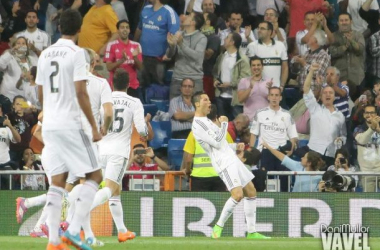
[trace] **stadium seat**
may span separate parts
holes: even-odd
[[[152,119],[156,114],[158,110],[156,105],[154,104],[145,104],[143,105],[144,109],[144,117],[147,113],[151,114]]]
[[[155,104],[156,105],[158,110],[165,112],[168,112],[169,107],[168,103],[169,105],[169,100],[161,100],[151,99],[151,104]]]
[[[169,164],[173,170],[180,170],[181,164],[182,164],[183,154],[184,151],[183,150],[184,144],[185,146],[186,139],[170,139],[168,143],[168,160]]]
[[[152,99],[157,100],[169,100],[169,86],[156,84],[151,84],[150,86],[145,89],[145,103],[147,104],[151,104],[151,101]]]
[[[171,122],[169,121],[161,121],[155,122],[157,121],[151,121],[151,125],[154,132],[154,138],[149,142],[149,146],[155,149],[166,147],[168,146],[168,142],[171,137]]]
[[[169,85],[170,84],[172,80],[173,70],[167,70],[165,74],[165,84]]]

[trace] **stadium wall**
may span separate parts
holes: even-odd
[[[257,230],[269,236],[276,237],[320,237],[320,225],[324,224],[332,226],[337,226],[345,224],[369,226],[370,237],[380,237],[380,199],[378,193],[259,193],[257,201]],[[135,231],[138,236],[150,237],[155,236],[181,237],[196,236],[207,236],[211,234],[212,227],[217,220],[225,202],[229,198],[229,193],[166,192],[122,192],[122,199],[124,214],[124,219],[129,230]],[[34,191],[0,191],[0,199],[3,204],[0,211],[0,235],[27,235],[33,228],[41,212],[42,207],[30,209],[24,218],[22,225],[17,224],[15,214],[15,199],[20,196],[25,197],[32,197],[42,193]],[[99,236],[117,235],[106,203],[92,212],[92,224],[95,234]],[[244,237],[246,230],[243,204],[239,204],[234,213],[226,224],[223,235],[227,236]]]

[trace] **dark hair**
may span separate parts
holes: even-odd
[[[325,163],[322,159],[320,154],[316,152],[312,151],[309,151],[307,154],[307,162],[311,163],[310,164],[311,169],[314,171],[316,171],[324,167]]]
[[[334,171],[328,170],[330,171],[325,171],[325,172],[322,176],[322,180],[326,182],[327,181],[331,181],[333,178],[334,177],[337,175],[338,175],[338,173]]]
[[[117,90],[124,90],[128,88],[129,84],[129,75],[127,71],[125,69],[121,68],[117,68],[114,73],[113,77],[113,81],[114,89]]]
[[[38,19],[38,12],[37,11],[33,9],[30,9],[26,12],[25,19],[26,17],[29,13],[35,13]]]
[[[232,14],[236,14],[241,16],[243,19],[243,14],[240,12],[236,10],[232,10],[234,11],[231,11],[229,17],[233,16],[232,15]]]
[[[182,88],[183,84],[186,80],[190,80],[192,83],[194,88],[195,84],[195,83],[193,79],[189,78],[184,78],[181,82],[181,86]]]
[[[343,12],[339,14],[338,17],[338,21],[340,17],[340,16],[345,15],[349,16],[349,19],[352,20],[352,15],[350,13],[346,12]]]
[[[61,34],[64,35],[73,36],[77,34],[80,30],[82,23],[82,18],[80,12],[76,10],[71,9],[67,9],[61,14],[60,21],[60,26]]]
[[[217,117],[217,106],[215,104],[211,104],[211,108],[210,112],[207,116],[207,118],[211,120],[212,121],[214,121]]]
[[[334,159],[335,158],[336,159],[338,155],[339,154],[343,155],[343,156],[347,161],[348,166],[350,165],[349,158],[350,158],[349,151],[348,153],[347,149],[343,148],[339,148],[341,149],[337,149],[335,155]]]
[[[112,0],[104,0],[104,1],[106,4],[110,4]]]
[[[261,152],[256,148],[253,147],[249,150],[251,151],[245,151],[244,154],[244,158],[246,158],[246,164],[251,166],[258,165],[259,162],[261,157]],[[250,153],[245,153],[248,152]]]
[[[372,104],[369,104],[365,106],[363,110],[364,110],[368,107],[372,107],[376,110],[377,110],[376,106]]]
[[[262,24],[263,23],[267,24],[267,29],[271,31],[271,33],[272,33],[274,29],[273,24],[267,21],[262,21],[258,24]]]
[[[204,91],[198,91],[194,93],[191,100],[193,106],[196,108],[195,103],[199,102],[201,97],[201,95],[206,94]]]
[[[142,144],[135,144],[133,147],[133,149],[143,147],[141,148],[145,148],[146,147]]]
[[[315,12],[313,11],[309,11],[304,14],[304,18],[306,18],[306,16],[311,14],[315,15]]]
[[[375,77],[373,85],[375,85],[380,84],[380,78],[379,77]]]
[[[237,32],[232,32],[231,34],[230,32],[233,41],[236,48],[239,49],[242,43],[242,39],[240,35],[241,34],[235,33]]]
[[[34,81],[36,79],[37,69],[37,67],[36,66],[32,66],[30,69],[30,73],[33,77]]]
[[[195,20],[195,28],[196,30],[200,30],[204,24],[205,22],[205,20],[203,14],[194,12],[193,17],[194,22]]]
[[[211,21],[210,22],[210,26],[212,26],[215,30],[217,25],[218,20],[218,16],[216,14],[212,13],[208,13],[207,18],[207,20]]]
[[[122,23],[126,23],[129,24],[128,20],[124,19],[123,19],[119,21],[118,21],[116,25],[117,29],[119,29],[119,27]]]
[[[26,98],[24,96],[20,95],[16,95],[13,99],[13,104],[15,104],[15,101],[18,99],[24,99],[22,100],[26,101]]]
[[[279,14],[277,10],[271,7],[269,9],[268,7],[265,11],[265,12],[269,10],[273,10],[275,14],[276,17],[279,17]],[[265,16],[265,13],[264,14]]]
[[[252,56],[254,57],[250,57],[250,65],[251,65],[253,61],[259,60],[263,66],[263,62],[262,58],[261,58],[257,56]]]

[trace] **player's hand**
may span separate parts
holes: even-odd
[[[103,126],[100,128],[100,132],[102,136],[106,136],[108,132],[108,129]]]
[[[101,140],[102,139],[102,135],[96,128],[92,130],[93,140],[93,142],[96,142]]]
[[[218,120],[219,120],[220,123],[224,122],[228,122],[229,121],[227,117],[225,116],[220,116]]]

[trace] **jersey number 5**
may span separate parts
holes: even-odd
[[[50,75],[50,79],[51,93],[58,93],[58,87],[55,88],[54,85],[54,77],[58,75],[59,70],[59,66],[58,62],[54,61],[51,61],[51,67],[54,67],[55,69]]]
[[[110,129],[110,132],[118,133],[122,131],[124,124],[124,118],[118,115],[120,114],[122,115],[124,111],[124,109],[115,109],[114,120],[114,121]],[[118,128],[114,128],[115,121],[116,123],[118,120],[119,124]]]

